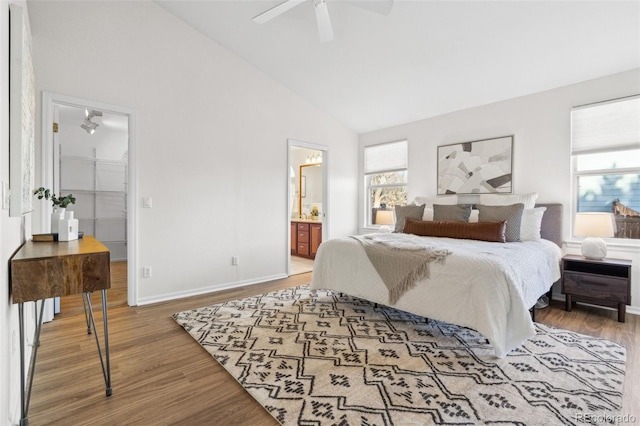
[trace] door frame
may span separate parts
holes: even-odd
[[[54,135],[52,123],[54,122],[54,104],[83,108],[94,109],[120,115],[128,116],[128,174],[127,203],[127,302],[129,306],[136,306],[138,297],[137,266],[138,253],[137,226],[137,146],[136,111],[130,108],[95,101],[91,100],[43,91],[42,96],[41,149],[41,178],[45,187],[54,188]],[[42,230],[46,228],[46,218],[51,216],[52,208],[45,202],[40,225]]]
[[[287,156],[286,179],[287,195],[286,199],[287,205],[286,209],[287,215],[286,230],[286,246],[287,250],[286,255],[286,270],[287,276],[291,276],[291,198],[292,196],[290,183],[291,181],[290,171],[292,166],[291,161],[291,147],[297,147],[310,149],[322,152],[322,182],[323,186],[322,193],[322,241],[328,240],[330,225],[330,203],[329,198],[330,188],[329,173],[330,155],[329,146],[292,139],[287,139]]]

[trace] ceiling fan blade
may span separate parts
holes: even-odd
[[[296,6],[302,4],[305,0],[287,0],[272,8],[254,17],[253,20],[255,22],[261,24],[265,23],[289,10]]]
[[[333,31],[327,6],[326,0],[314,0],[315,13],[317,22],[320,39],[321,42],[328,42],[334,39]]]
[[[354,6],[376,13],[386,16],[391,12],[393,6],[394,0],[348,0],[344,3]]]

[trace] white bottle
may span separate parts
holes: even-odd
[[[65,214],[64,219],[59,220],[58,225],[58,241],[70,241],[78,239],[78,220],[74,218],[74,211],[66,211]]]
[[[58,224],[61,219],[64,219],[64,216],[66,212],[65,208],[54,207],[54,210],[51,216],[51,223],[50,232],[53,233],[58,233]]]

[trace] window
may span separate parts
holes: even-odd
[[[407,174],[408,152],[408,140],[399,141],[364,147],[364,172],[366,193],[365,208],[366,213],[365,222],[366,226],[392,225],[393,221],[393,209],[395,205],[407,205],[407,189],[408,185]]]
[[[575,206],[575,212],[614,212],[617,227],[615,238],[640,238],[640,96],[630,97],[572,108],[571,117],[571,132]]]

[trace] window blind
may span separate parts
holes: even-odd
[[[573,108],[571,114],[571,129],[572,155],[607,151],[614,151],[640,148],[640,95]]]
[[[369,146],[364,147],[364,173],[368,174],[408,169],[408,140],[401,141],[393,142]]]

